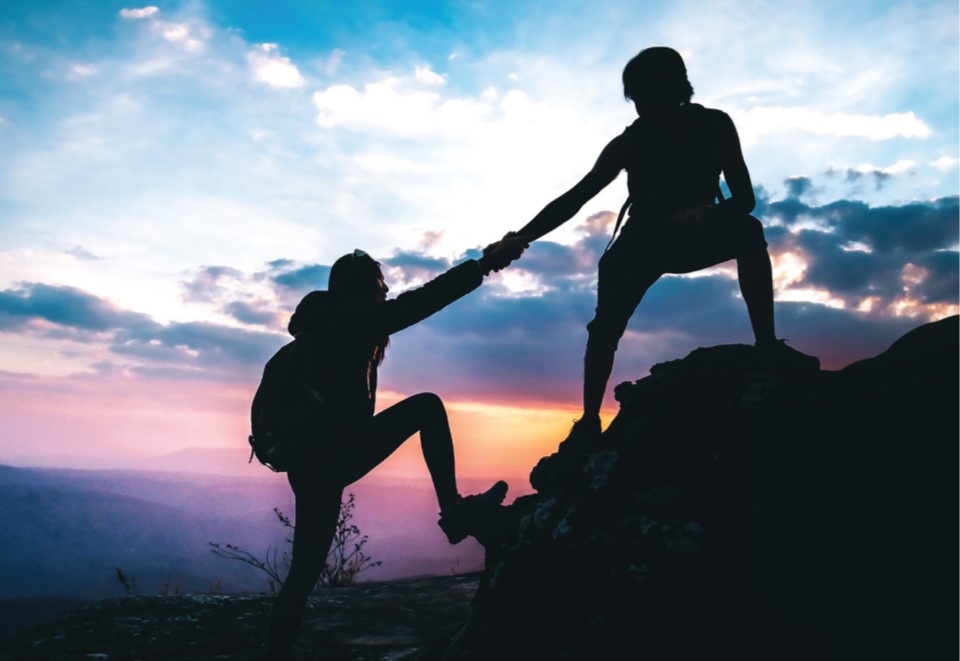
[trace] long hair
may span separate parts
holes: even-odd
[[[381,264],[362,251],[356,250],[339,258],[332,266],[329,275],[328,290],[333,297],[345,303],[347,307],[366,304],[375,290],[378,281],[382,276]],[[374,345],[371,349],[371,363],[377,367],[383,362],[390,337],[385,335],[375,339]]]
[[[625,98],[647,105],[668,105],[689,103],[693,93],[693,88],[688,79],[685,65],[681,55],[670,47],[652,47],[643,50],[628,62],[623,71],[622,78]]]

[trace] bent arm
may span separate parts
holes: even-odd
[[[569,190],[549,203],[529,222],[516,233],[532,241],[538,239],[558,227],[571,218],[591,199],[616,178],[623,167],[622,148],[621,140],[618,136],[605,147],[591,171]]]
[[[746,214],[751,212],[754,208],[756,203],[755,196],[749,172],[744,159],[738,135],[735,127],[729,116],[724,115],[724,121],[722,125],[721,156],[721,168],[731,193],[730,197],[722,202],[720,206],[727,210]]]

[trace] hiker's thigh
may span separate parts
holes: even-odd
[[[405,441],[425,427],[438,424],[447,425],[445,408],[439,397],[432,393],[420,393],[399,402],[382,411],[347,434],[338,462],[345,485],[356,481],[382,462]]]
[[[701,226],[690,231],[681,230],[667,237],[666,242],[662,251],[664,273],[687,273],[711,267],[728,260],[735,259],[766,250],[767,246],[764,236],[762,223],[752,215],[741,213],[717,213]]]
[[[625,241],[621,237],[600,260],[597,290],[597,304],[593,320],[588,323],[588,347],[601,350],[616,350],[629,320],[647,290],[663,273],[656,257],[636,242]]]

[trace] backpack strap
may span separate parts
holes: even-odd
[[[623,205],[620,211],[610,240],[604,250],[604,254],[609,250],[613,243],[627,211],[632,204],[631,196],[628,196]]]

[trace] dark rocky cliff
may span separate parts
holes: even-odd
[[[954,317],[913,330],[880,355],[835,372],[773,374],[757,364],[752,347],[736,345],[698,349],[683,359],[655,366],[649,377],[616,388],[621,410],[595,450],[580,454],[560,452],[542,460],[530,476],[537,493],[517,500],[484,537],[488,562],[468,620],[456,635],[426,653],[431,659],[540,658],[737,659],[930,658],[956,646],[958,406],[958,322]]]

